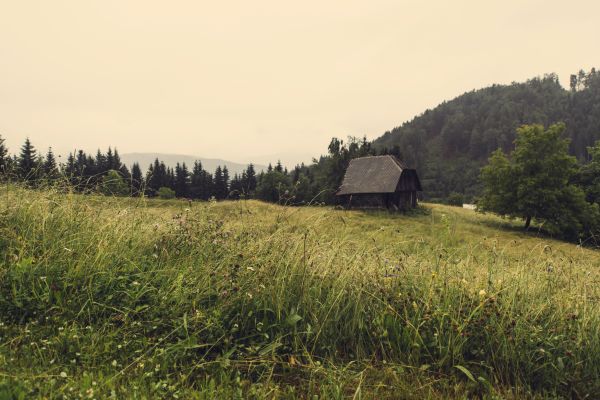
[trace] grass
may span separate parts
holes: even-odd
[[[5,185],[0,199],[0,399],[25,398],[291,398],[323,399],[448,398],[595,398],[600,392],[600,257],[597,251],[520,232],[508,221],[453,207],[427,204],[411,215],[395,215],[380,211],[345,211],[324,207],[289,208],[252,201],[205,203],[85,196],[49,190],[32,191]]]

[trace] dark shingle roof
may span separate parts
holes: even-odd
[[[345,174],[343,182],[337,194],[338,195],[352,194],[381,193],[392,193],[396,191],[403,170],[408,168],[395,157],[390,155],[364,157],[351,160]]]

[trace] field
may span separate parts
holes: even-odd
[[[518,231],[518,226],[493,216],[429,203],[407,216],[378,211],[347,211],[326,207],[285,207],[252,201],[209,203],[85,196],[49,190],[32,191],[7,185],[0,187],[0,399],[37,398],[199,398],[414,399],[427,398],[600,398],[600,252]]]

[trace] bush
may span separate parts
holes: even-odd
[[[448,197],[447,201],[449,205],[455,206],[462,207],[462,206],[464,202],[464,196],[462,193],[452,192]]]
[[[176,192],[171,189],[167,187],[160,187],[157,193],[160,199],[174,199],[176,195],[175,193]]]

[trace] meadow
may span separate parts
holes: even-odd
[[[377,211],[343,210],[330,207],[287,207],[253,201],[193,202],[80,195],[53,189],[35,191],[8,184],[0,187],[0,399],[53,398],[295,399],[548,398],[600,398],[600,252],[520,230],[517,223],[455,207],[425,204],[407,215]]]

